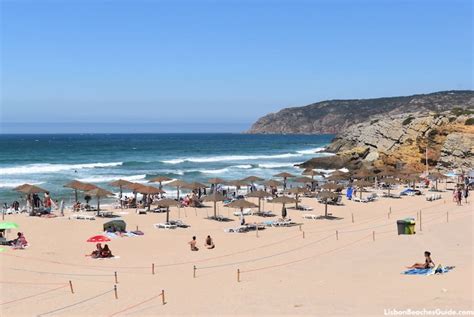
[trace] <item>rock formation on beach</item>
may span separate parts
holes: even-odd
[[[378,166],[390,165],[394,166],[399,163],[407,164],[418,170],[423,170],[427,155],[429,165],[443,169],[474,169],[474,91],[448,91],[415,96],[357,100],[337,100],[320,102],[305,107],[284,109],[278,113],[268,115],[258,120],[251,128],[250,133],[338,133],[326,150],[336,154],[336,156],[314,158],[302,164],[302,167],[325,168],[357,168],[362,164]]]

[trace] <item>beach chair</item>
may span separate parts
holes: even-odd
[[[248,231],[248,227],[246,226],[238,226],[240,227],[230,228],[224,229],[224,232],[229,233],[244,233]]]
[[[174,225],[169,222],[164,222],[166,223],[158,223],[153,225],[155,228],[160,229],[175,229],[179,226],[175,225]]]
[[[303,211],[312,211],[313,209],[312,207],[305,205],[299,205],[297,209]]]
[[[311,214],[303,214],[303,219],[310,219],[315,220],[319,217],[317,215]]]
[[[242,213],[240,212],[242,211],[236,211],[232,214],[235,216],[241,216],[241,214],[243,213],[244,216],[248,216],[253,214],[251,209],[249,208],[247,208],[243,210]]]
[[[83,220],[95,220],[95,217],[91,215],[83,214],[76,214],[69,216],[68,219]]]

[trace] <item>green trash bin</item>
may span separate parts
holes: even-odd
[[[415,234],[415,220],[412,218],[408,218],[401,220],[397,220],[397,230],[399,235],[402,234]]]

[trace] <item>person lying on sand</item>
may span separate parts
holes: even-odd
[[[187,243],[190,245],[191,249],[191,251],[197,251],[199,250],[196,245],[197,241],[196,242],[196,238],[197,237],[193,236],[191,241]]]
[[[431,254],[429,251],[425,251],[424,253],[425,259],[425,263],[416,263],[411,266],[410,266],[406,268],[413,269],[426,269],[435,267],[435,263],[433,262],[431,258]]]
[[[211,235],[208,235],[205,241],[205,246],[207,249],[211,249],[215,248],[215,246],[213,242],[213,239],[209,236]]]
[[[100,254],[101,259],[102,258],[106,258],[113,257],[112,253],[107,244],[106,243]]]

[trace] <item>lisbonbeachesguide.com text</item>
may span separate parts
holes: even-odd
[[[384,309],[384,315],[387,316],[474,316],[474,310],[461,310],[447,309],[443,309],[437,308],[439,309],[420,309],[416,310],[412,309],[402,309],[404,310],[396,309]]]

